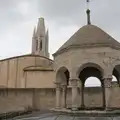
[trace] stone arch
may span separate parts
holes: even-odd
[[[80,66],[77,71],[76,75],[79,77],[80,72],[85,68],[88,67],[93,67],[98,69],[102,74],[103,77],[104,73],[104,69],[99,65],[95,63],[87,62],[89,63],[85,63]]]
[[[71,103],[72,105],[70,97],[71,95],[71,89],[69,87],[69,83],[70,73],[68,69],[66,68],[68,67],[61,67],[57,70],[56,75],[56,82],[60,84],[61,92],[61,107],[63,108],[67,108],[71,107]]]
[[[105,106],[105,96],[104,85],[103,78],[104,72],[102,68],[97,64],[93,63],[85,63],[87,64],[83,64],[80,68],[79,70],[79,74],[78,78],[79,76],[81,83],[81,88],[82,86],[81,91],[82,91],[81,93],[82,101],[81,103],[82,107],[91,109],[94,108],[104,108]],[[98,78],[99,82],[100,80],[101,86],[100,88],[94,88],[95,89],[93,90],[93,88],[90,89],[89,90],[88,92],[89,92],[90,95],[90,91],[93,92],[93,95],[94,93],[93,98],[94,96],[95,95],[99,97],[101,96],[101,100],[100,103],[94,103],[93,105],[90,103],[88,103],[92,105],[87,106],[86,104],[85,106],[85,92],[87,95],[86,91],[85,84],[86,80],[90,77],[93,77]],[[97,91],[98,89],[98,94],[94,92],[95,91]],[[100,96],[98,95],[100,92]],[[96,98],[97,100],[97,97]]]
[[[69,79],[70,73],[68,69],[69,68],[62,66],[64,67],[61,67],[57,70],[56,75],[56,82],[61,84],[62,85],[69,85]]]
[[[116,77],[117,81],[117,85],[118,83],[120,87],[120,64],[116,65],[115,65],[114,69],[113,67],[112,75]]]
[[[112,108],[115,108],[120,107],[119,104],[120,106],[120,100],[118,99],[120,99],[119,95],[120,87],[120,63],[119,63],[115,65],[114,66],[112,70],[112,77],[115,76],[117,80],[113,81],[115,80],[111,80],[111,90],[110,91],[111,93],[108,98],[109,102],[108,103],[110,104],[108,104],[112,110]]]

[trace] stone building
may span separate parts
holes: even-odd
[[[40,18],[38,22],[37,29],[34,30],[32,40],[32,50],[31,54],[24,55],[20,56],[16,56],[11,58],[3,59],[5,60],[0,60],[0,112],[11,111],[21,110],[29,108],[37,109],[41,108],[42,109],[51,108],[52,106],[56,107],[54,106],[55,98],[55,86],[54,82],[55,78],[55,74],[53,66],[54,66],[54,61],[50,59],[49,60],[48,43],[49,40],[48,35],[48,31],[46,31],[45,26],[44,19]]]
[[[119,93],[120,89],[119,86],[120,72],[119,74],[120,68],[120,58],[119,60],[120,52],[120,43],[119,43],[114,39],[102,30],[96,26],[92,25],[86,25],[81,28],[54,54],[55,63],[56,77],[56,83],[57,87],[56,91],[57,95],[57,107],[60,108],[61,106],[60,104],[61,100],[60,101],[61,95],[61,90],[62,88],[62,107],[66,107],[67,103],[69,103],[70,98],[67,99],[68,96],[66,96],[69,88],[70,86],[72,93],[71,91],[72,108],[75,109],[79,109],[77,108],[83,109],[86,107],[94,107],[92,108],[98,107],[105,108],[120,107],[120,98]],[[86,97],[84,90],[85,91],[84,86],[87,78],[91,77],[91,76],[99,79],[101,83],[101,90],[96,90],[91,92],[91,98],[87,99],[87,95]],[[112,76],[116,77],[118,81],[117,82],[118,85],[116,87],[112,87]],[[94,100],[92,99],[91,99],[93,96]],[[96,92],[99,91],[99,93]]]
[[[120,72],[120,43],[98,27],[90,24],[88,20],[88,24],[79,29],[70,39],[53,54],[54,60],[49,59],[48,43],[49,43],[48,31],[46,31],[43,17],[38,20],[38,27],[34,29],[32,41],[32,53],[27,55],[13,57],[8,59],[0,60],[0,112],[23,110],[28,108],[39,109],[52,109],[50,108],[62,109],[64,108],[73,110],[94,109],[104,109],[102,110],[116,109],[120,108]],[[85,85],[86,79],[92,76],[98,78],[102,85],[99,87],[86,88]],[[113,76],[115,76],[117,80],[114,85],[112,81]]]

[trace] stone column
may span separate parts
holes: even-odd
[[[85,106],[84,103],[84,85],[85,84],[81,83],[81,107],[83,110]]]
[[[120,78],[119,76],[118,82],[119,88],[120,86]]]
[[[62,85],[62,108],[66,108],[66,93],[67,85]]]
[[[80,106],[82,110],[84,107],[84,92],[83,94],[84,87],[82,82],[79,78],[78,87],[79,85],[79,94],[81,97],[80,96],[81,105]]]
[[[72,110],[75,110],[73,111],[78,110],[79,106],[78,99],[79,92],[78,94],[78,80],[80,79],[70,79],[70,81],[72,89]]]
[[[106,105],[105,98],[105,91],[104,82],[102,82],[102,91],[103,103],[103,107],[105,110]]]
[[[32,104],[32,109],[35,110],[39,110],[40,108],[40,99],[39,90],[37,89],[33,89]]]
[[[60,103],[61,99],[61,90],[60,83],[56,83],[56,108],[59,109],[60,109],[61,105]]]
[[[105,90],[104,88],[105,92],[105,100],[106,110],[109,110],[109,106],[110,108],[109,104],[111,91],[111,84],[112,78],[104,78],[104,84]]]

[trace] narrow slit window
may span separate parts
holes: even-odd
[[[42,50],[42,41],[40,41],[40,50]]]
[[[38,41],[36,39],[36,51],[38,48]]]

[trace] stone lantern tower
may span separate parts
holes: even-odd
[[[112,86],[111,84],[112,80],[112,76],[115,76],[117,79],[117,84],[120,85],[120,43],[97,26],[91,24],[90,17],[90,11],[88,8],[87,12],[88,24],[79,29],[77,32],[72,35],[70,39],[59,48],[57,52],[53,54],[55,62],[56,80],[56,107],[59,108],[68,108],[69,106],[69,102],[70,98],[71,100],[71,106],[72,110],[85,109],[87,108],[84,101],[85,101],[84,96],[84,90],[86,79],[90,77],[95,77],[99,79],[101,83],[102,93],[102,102],[101,107],[107,110],[109,110],[112,106],[110,102],[110,98],[115,93],[111,92]],[[68,101],[67,97],[68,95],[69,88],[71,90],[71,99],[70,96]],[[117,91],[120,91],[119,87]]]

